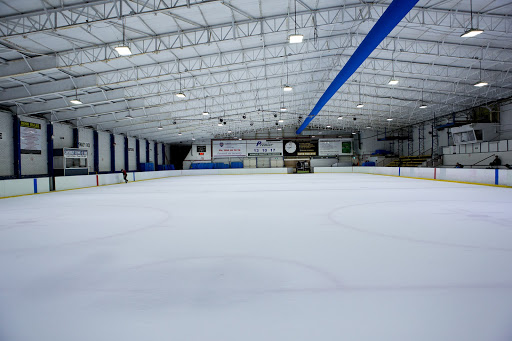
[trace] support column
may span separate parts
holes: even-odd
[[[98,131],[94,130],[93,133],[94,154],[94,172],[97,173],[99,172],[99,146]]]
[[[53,124],[49,122],[47,125],[47,164],[49,181],[50,187],[50,191],[53,191],[55,187],[54,169],[53,156],[54,143],[53,142]]]
[[[79,135],[78,128],[74,127],[76,128],[73,128],[73,147],[75,148],[79,148]]]
[[[165,145],[166,144],[162,143],[162,165],[165,165],[166,164],[165,155]]]
[[[127,171],[129,171],[129,159],[128,142],[128,138],[129,137],[125,136],[124,141],[125,142],[124,147],[124,158],[125,156],[124,163],[124,169]]]
[[[115,149],[116,147],[115,142],[115,138],[114,134],[110,134],[110,149],[111,159],[110,157],[111,163],[111,172],[115,172]]]
[[[13,146],[14,156],[13,160],[14,166],[14,174],[15,178],[21,178],[21,142],[20,121],[18,117],[19,116],[13,116]]]
[[[136,170],[139,171],[140,165],[140,142],[138,138],[136,138],[136,145],[135,149],[136,153]]]
[[[158,170],[158,144],[155,140],[154,145],[154,159],[155,171]]]
[[[149,158],[150,154],[150,144],[149,140],[146,140],[146,163],[149,163],[150,157]]]

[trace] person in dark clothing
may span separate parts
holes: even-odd
[[[495,167],[497,167],[501,165],[501,159],[497,156],[495,156],[495,158],[490,164],[490,166]]]
[[[462,168],[465,167],[461,164],[457,162],[455,168]]]
[[[128,182],[127,175],[127,174],[126,170],[122,169],[121,171],[123,174],[123,178],[126,184]]]
[[[503,165],[508,169],[512,169],[512,166],[508,164]]]

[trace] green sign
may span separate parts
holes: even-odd
[[[342,153],[347,154],[351,154],[352,152],[352,142],[348,141],[349,142],[342,142]]]

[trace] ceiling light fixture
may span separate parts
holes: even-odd
[[[364,106],[364,104],[360,103],[356,105],[356,108],[363,108]]]
[[[343,119],[343,116],[337,116],[339,117],[336,119],[341,120]]]
[[[473,21],[472,4],[472,0],[470,0],[470,29],[466,30],[461,36],[463,38],[469,38],[474,37],[484,32],[483,30],[473,28]]]
[[[122,40],[122,45],[118,46],[117,46],[114,48],[119,55],[122,56],[127,56],[132,55],[132,52],[130,48],[126,42],[125,37],[125,18],[123,18],[122,21],[122,36],[123,42]]]
[[[488,82],[482,81],[482,63],[480,59],[480,69],[479,71],[480,81],[473,85],[476,87],[480,87],[487,86],[488,84]]]
[[[304,36],[300,34],[297,33],[297,5],[296,0],[295,0],[294,5],[295,5],[294,16],[295,30],[294,34],[290,35],[289,38],[289,42],[290,44],[297,43],[302,43],[303,41]]]
[[[362,77],[360,73],[359,85],[358,83],[359,87],[359,94],[358,92],[359,98],[359,104],[356,105],[356,108],[363,108],[364,106],[364,105],[361,100],[361,77]]]
[[[283,129],[279,127],[278,126],[277,130],[280,131]]]
[[[371,129],[371,126],[367,126],[366,129]]]
[[[205,105],[204,110],[202,114],[204,116],[208,116],[209,114],[208,110],[207,112],[206,104],[207,96],[205,96],[204,105],[204,107]]]
[[[326,125],[326,128],[331,128],[331,125]]]
[[[395,85],[399,83],[399,81],[393,78],[387,83],[390,85]]]
[[[182,136],[182,133],[180,132],[179,131],[178,136]]]
[[[163,130],[163,127],[161,123],[160,124],[157,128],[159,130]]]
[[[399,83],[399,82],[396,78],[395,80],[394,67],[394,50],[392,53],[392,77],[390,81],[387,83],[390,85],[395,85]]]
[[[421,102],[419,108],[423,109],[427,108],[427,106],[424,102],[423,97],[423,92],[424,84],[423,85],[423,86],[421,94]],[[424,81],[422,82],[424,83]]]
[[[387,118],[387,121],[392,121],[394,119],[392,118]]]
[[[279,123],[283,123],[285,121],[283,119],[279,119],[278,121]]]
[[[288,91],[286,92],[291,91],[294,89],[292,87],[288,85],[284,85],[283,90],[284,91]]]
[[[287,108],[286,107],[282,107],[281,106],[280,111],[283,112],[287,111]]]
[[[357,132],[352,132],[352,135],[355,135],[356,133]]]
[[[419,108],[424,109],[428,107],[427,105],[423,103],[423,104],[420,105]]]
[[[181,77],[181,73],[178,69],[179,75],[179,79],[180,91],[175,95],[180,98],[185,98],[186,96],[182,91]]]
[[[293,90],[293,88],[292,87],[287,84],[289,84],[288,73],[288,61],[286,58],[286,83],[283,87],[283,91],[284,91],[288,92]]]
[[[127,116],[125,116],[126,119],[130,119],[130,120],[134,118],[131,114],[130,112]]]
[[[70,100],[70,103],[74,105],[84,104],[79,99],[77,93],[77,88],[75,88],[75,98]]]

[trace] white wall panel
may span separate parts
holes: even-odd
[[[97,182],[96,175],[86,175],[82,176],[77,176],[55,177],[55,190],[61,190],[74,189],[88,187],[96,186]]]
[[[13,132],[13,119],[10,113],[0,111],[0,134],[2,135],[0,141],[0,176],[14,176],[14,165]]]
[[[500,169],[499,172],[499,185],[501,185],[512,186],[512,170],[504,169]]]
[[[146,140],[144,139],[140,139],[139,141],[140,159],[140,163],[146,163]]]
[[[125,137],[121,135],[115,135],[115,171],[119,171],[125,167],[125,161],[124,163],[125,153],[124,154],[125,147]]]
[[[466,182],[480,183],[485,184],[495,184],[495,169],[465,169],[443,168],[437,168],[437,179],[442,180],[446,180]]]
[[[155,162],[154,157],[154,151],[155,145],[154,141],[149,141],[149,160],[146,162]]]
[[[136,139],[133,137],[128,137],[128,144],[129,152],[128,150],[129,165],[129,169],[127,170],[133,171],[137,170],[136,159],[136,150],[135,152],[136,146]]]
[[[73,148],[73,126],[68,124],[58,123],[53,123],[53,132],[54,138],[53,142],[54,146],[54,149],[67,148]]]
[[[92,129],[84,128],[79,128],[78,130],[79,140],[79,144],[80,148],[89,150],[88,151],[88,163],[89,173],[94,173],[94,150],[93,135],[93,131]]]
[[[99,155],[99,172],[111,172],[111,165],[110,160],[111,162],[110,147],[110,134],[106,132],[98,131],[98,137],[99,149],[98,147]]]
[[[30,175],[40,175],[48,173],[47,156],[47,125],[46,121],[29,117],[23,117],[22,121],[28,122],[37,123],[41,124],[41,154],[21,154],[21,173],[23,176]]]

